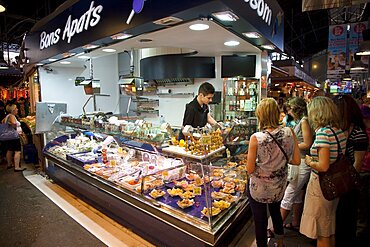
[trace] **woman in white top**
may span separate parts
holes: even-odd
[[[6,156],[8,168],[14,167],[14,171],[21,171],[25,170],[25,168],[21,168],[20,164],[21,146],[20,140],[18,137],[17,139],[5,141],[6,149],[7,151]],[[17,121],[16,117],[18,110],[17,106],[15,104],[11,104],[6,107],[6,109],[9,114],[4,118],[3,123],[7,123],[12,127],[17,130],[17,131],[20,135],[22,132],[21,126],[19,121]],[[13,158],[13,151],[14,153],[14,161]]]

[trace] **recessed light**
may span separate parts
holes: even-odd
[[[57,60],[57,59],[50,58],[49,60],[48,58],[48,61],[53,62]]]
[[[78,58],[83,59],[90,59],[90,57],[85,55],[81,55],[83,56],[78,56]]]
[[[274,50],[275,48],[275,46],[271,45],[263,45],[260,47],[268,50]]]
[[[259,38],[262,36],[257,32],[247,32],[242,34],[244,35],[248,38]]]
[[[74,79],[70,78],[67,80],[71,81]]]
[[[116,50],[111,48],[106,48],[101,50],[104,52],[111,53],[116,52]]]
[[[201,31],[209,29],[209,25],[201,23],[198,23],[196,24],[191,25],[188,27],[192,30],[197,31]]]
[[[113,35],[110,37],[114,40],[121,40],[126,39],[132,37],[132,35],[130,34],[120,33],[118,34]]]
[[[211,14],[216,18],[221,21],[236,21],[240,18],[237,15],[230,11],[226,11],[222,12],[219,12]]]
[[[62,61],[59,63],[64,64],[71,64],[71,62],[67,61]]]
[[[235,41],[231,40],[233,41],[228,41],[224,42],[224,45],[227,46],[236,46],[240,44],[240,42],[239,41]]]
[[[98,47],[100,46],[92,44],[88,44],[82,47],[85,49],[93,49]]]

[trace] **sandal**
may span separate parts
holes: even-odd
[[[267,238],[274,238],[275,236],[274,235],[274,231],[271,229],[267,229]]]
[[[283,227],[288,230],[292,231],[299,232],[299,228],[300,228],[299,226],[295,226],[291,223],[287,223],[289,224],[284,224]]]

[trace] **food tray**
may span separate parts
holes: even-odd
[[[198,160],[202,160],[207,158],[224,150],[225,148],[225,146],[223,146],[205,155],[196,155],[192,154],[189,152],[185,151],[185,148],[177,146],[171,146],[163,148],[162,147],[162,152],[163,152],[176,155],[194,159]]]

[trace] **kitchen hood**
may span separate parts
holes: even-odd
[[[153,80],[158,86],[175,85],[185,85],[194,84],[194,79],[190,78],[168,78],[166,79],[159,79]]]
[[[134,52],[137,57],[137,51],[133,50],[129,51],[125,51],[122,53],[127,53],[128,56],[129,54],[129,73],[122,75],[122,73],[119,77],[118,84],[121,85],[127,85],[134,84],[132,85],[142,84],[143,82],[143,78],[139,76],[136,76],[134,72],[135,72],[134,57]]]

